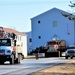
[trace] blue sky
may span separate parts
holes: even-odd
[[[30,19],[48,10],[49,10],[54,7],[67,11],[71,11],[71,9],[68,5],[70,4],[70,1],[75,1],[75,0],[0,0],[0,26],[11,28],[15,29],[21,32],[27,32],[31,31],[31,20]]]

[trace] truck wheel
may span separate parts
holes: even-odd
[[[11,55],[10,62],[10,64],[14,64],[14,55]]]
[[[68,56],[66,56],[65,59],[68,59]]]
[[[73,59],[73,57],[70,58]]]

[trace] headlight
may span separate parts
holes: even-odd
[[[9,51],[8,49],[7,53],[11,53],[10,49]]]

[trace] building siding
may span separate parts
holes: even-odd
[[[60,10],[56,8],[54,8],[46,12],[31,19],[32,31],[32,49],[36,49],[34,48],[41,46],[45,46],[46,42],[52,40],[53,36],[56,35],[58,39],[62,40],[66,40],[67,44],[67,45],[71,45],[74,44],[74,21],[69,20],[63,16],[62,16],[61,12],[66,12],[61,10]],[[57,21],[57,26],[55,27],[53,26],[53,22],[56,21]],[[40,39],[38,38],[40,35],[41,38]],[[40,23],[37,22],[40,21]]]
[[[23,53],[26,58],[27,55],[27,36],[25,37],[26,36],[22,36],[22,39],[21,44]]]
[[[17,45],[19,45],[21,50],[19,51],[23,53],[24,57],[28,56],[27,55],[27,36],[25,35],[26,36],[22,35],[24,36],[20,35],[16,35],[18,36],[17,41]]]

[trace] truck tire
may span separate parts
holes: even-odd
[[[65,59],[68,59],[68,56],[66,56]]]
[[[10,64],[14,64],[14,55],[12,53],[10,60]]]
[[[0,64],[4,64],[4,61],[0,61]]]

